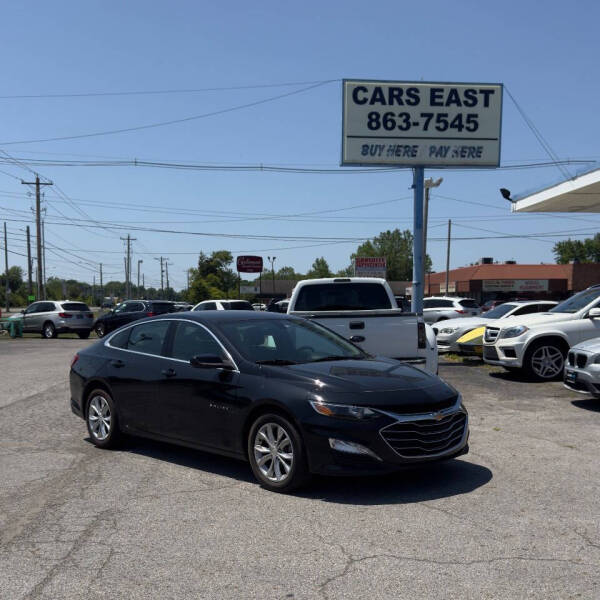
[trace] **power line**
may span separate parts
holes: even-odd
[[[70,140],[112,135],[174,125],[228,113],[272,102],[294,95],[312,90],[337,80],[327,80],[304,87],[300,89],[255,101],[223,109],[177,119],[124,128],[74,135],[31,140],[25,140],[5,142],[0,142],[2,146],[8,145],[27,144],[33,143]]]
[[[198,93],[220,91],[228,91],[271,88],[282,87],[293,87],[317,84],[322,84],[342,81],[339,79],[330,79],[328,80],[322,80],[268,84],[241,85],[233,86],[194,88],[151,90],[106,92],[53,93],[36,94],[0,95],[0,99],[29,99],[52,98],[71,98],[94,97],[127,96]]]

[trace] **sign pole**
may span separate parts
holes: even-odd
[[[418,166],[413,169],[414,210],[413,221],[413,276],[412,289],[411,308],[412,312],[421,314],[423,311],[423,283],[422,278],[424,270],[424,258],[423,254],[424,244],[423,212],[424,194],[424,167]]]

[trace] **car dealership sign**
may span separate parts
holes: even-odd
[[[456,166],[498,166],[500,162],[500,144],[503,86],[499,84],[400,82],[361,80],[343,80],[342,165],[447,167]]]
[[[548,280],[526,280],[504,279],[497,280],[483,280],[482,285],[482,291],[515,292],[546,292],[549,288]]]
[[[244,256],[237,256],[237,271],[244,273],[261,273],[263,269],[263,261],[262,257],[258,256],[253,256],[248,255]]]
[[[354,266],[355,276],[360,277],[369,277],[386,278],[386,257],[356,257],[354,260]]]

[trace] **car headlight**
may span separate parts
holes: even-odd
[[[500,333],[499,338],[512,338],[517,337],[525,333],[529,328],[523,325],[512,327],[502,330]]]
[[[458,327],[455,328],[451,327],[445,327],[447,328],[442,328],[439,332],[439,333],[444,334],[451,334],[457,331],[458,329]]]
[[[377,412],[367,407],[348,405],[335,404],[318,401],[309,401],[314,410],[321,415],[346,419],[358,420],[372,418],[378,416]]]

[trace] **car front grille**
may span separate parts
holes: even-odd
[[[498,360],[498,354],[496,348],[493,346],[484,346],[483,351],[483,355],[485,359],[492,360]]]
[[[584,354],[572,352],[568,352],[567,360],[567,364],[572,367],[577,366],[577,368],[583,368],[586,366],[588,357]]]
[[[440,420],[430,418],[419,420],[396,422],[382,429],[380,433],[389,446],[400,456],[404,458],[414,458],[438,455],[450,450],[459,444],[463,438],[467,424],[467,417],[464,412],[460,411],[442,417]]]
[[[484,335],[484,341],[492,343],[495,342],[498,337],[499,332],[499,328],[488,328],[486,327]]]

